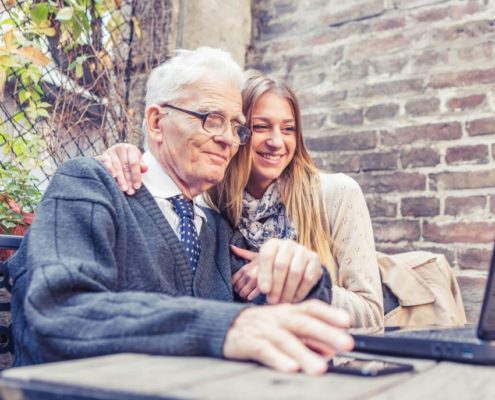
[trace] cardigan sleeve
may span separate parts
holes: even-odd
[[[361,188],[355,180],[343,174],[320,174],[323,196],[331,234],[331,246],[334,265],[330,268],[335,268],[332,304],[346,310],[351,314],[352,327],[383,326],[383,299],[380,276],[378,267],[371,221],[368,209]]]

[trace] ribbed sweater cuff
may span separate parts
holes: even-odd
[[[201,319],[201,322],[196,325],[196,329],[198,334],[205,338],[200,345],[200,351],[207,355],[219,358],[223,358],[223,348],[226,336],[235,319],[242,310],[252,306],[248,304],[239,304],[216,302],[214,306],[208,311],[208,315]]]

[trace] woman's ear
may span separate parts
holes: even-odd
[[[166,114],[161,114],[159,106],[155,105],[151,105],[145,109],[145,120],[148,138],[155,142],[161,142],[163,139],[163,133],[160,127],[160,122],[162,118],[166,118]]]

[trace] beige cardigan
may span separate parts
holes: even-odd
[[[352,327],[383,326],[384,317],[383,312],[383,297],[380,277],[370,216],[361,188],[355,180],[343,174],[325,174],[320,174],[322,195],[330,229],[333,259],[330,271],[334,285],[332,305],[345,309],[351,314]]]
[[[456,279],[446,259],[443,255],[420,251],[389,255],[376,252],[370,216],[363,194],[357,182],[350,177],[342,174],[320,174],[322,193],[330,230],[333,259],[330,271],[334,283],[332,304],[345,309],[351,314],[352,327],[384,326],[459,325],[465,324],[466,320],[461,294]],[[382,280],[398,298],[400,306],[383,316],[383,296],[381,286]]]

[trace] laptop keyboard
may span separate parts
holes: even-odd
[[[392,331],[385,334],[387,336],[402,337],[423,339],[440,340],[444,340],[456,342],[463,342],[469,340],[477,339],[476,332],[476,328],[451,328],[447,329],[439,329],[410,331]]]

